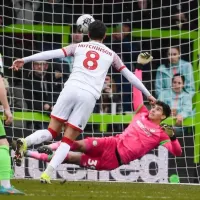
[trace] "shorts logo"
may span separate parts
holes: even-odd
[[[93,142],[93,146],[97,146],[97,141],[95,139]]]
[[[81,128],[83,126],[80,124],[77,125]]]

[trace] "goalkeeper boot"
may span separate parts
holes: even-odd
[[[24,193],[14,188],[13,186],[9,188],[5,188],[2,186],[0,186],[0,194],[11,195],[24,195]]]
[[[48,184],[46,183],[51,184],[51,179],[49,175],[45,172],[43,172],[40,178],[40,182],[43,183]]]
[[[49,147],[45,145],[40,147],[36,150],[40,153],[44,153],[48,155],[52,155],[53,153],[52,149]]]
[[[24,157],[24,155],[27,150],[27,146],[26,142],[24,138],[20,138],[18,139],[17,140],[16,145],[16,149],[15,153],[14,160],[17,166],[21,166],[23,157]]]

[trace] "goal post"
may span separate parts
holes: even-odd
[[[196,68],[197,66],[197,73],[194,75],[196,75],[195,79],[196,77],[198,84],[196,87],[197,94],[196,99],[196,106],[195,123],[196,121],[195,128],[195,149],[194,156],[195,154],[194,161],[194,162],[199,164],[200,162],[200,121],[199,123],[200,115],[200,104],[198,103],[200,100],[200,96],[199,92],[200,88],[199,84],[200,78],[200,60],[200,5],[198,8],[198,37],[197,35],[198,40],[196,41],[198,41],[195,45],[195,47],[198,51],[198,62]]]

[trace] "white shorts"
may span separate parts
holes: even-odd
[[[95,97],[91,93],[87,91],[74,86],[69,85],[65,85],[65,86],[60,94],[54,107],[51,113],[51,117],[63,122],[77,130],[81,132],[83,131],[88,121],[90,116],[93,111],[96,101]]]

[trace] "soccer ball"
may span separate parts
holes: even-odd
[[[88,28],[90,23],[94,22],[95,20],[92,16],[88,14],[85,14],[81,16],[77,19],[76,25],[77,23],[77,28],[78,32],[80,32],[86,34],[88,33]]]

